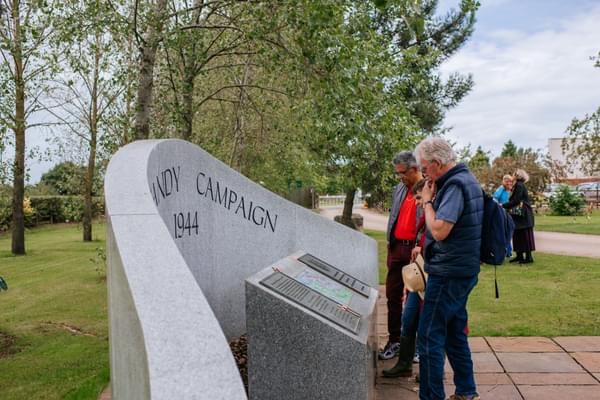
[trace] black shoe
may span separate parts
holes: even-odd
[[[415,354],[415,337],[401,337],[400,343],[400,347],[398,356],[398,360],[394,367],[382,370],[382,375],[387,378],[408,377],[412,376],[412,370],[413,358]]]
[[[526,253],[525,251],[525,256],[524,260],[519,263],[521,264],[526,264],[533,263],[532,253],[531,251],[527,251]]]
[[[509,263],[522,263],[524,260],[520,257],[516,257],[514,258],[509,260]]]

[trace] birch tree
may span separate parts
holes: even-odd
[[[12,204],[12,242],[11,249],[13,254],[18,255],[25,254],[25,233],[23,208],[25,177],[25,156],[26,132],[32,128],[44,124],[44,122],[32,122],[32,117],[44,108],[40,101],[49,91],[47,84],[49,76],[57,71],[57,56],[48,50],[48,40],[53,33],[52,26],[52,17],[58,6],[58,2],[48,1],[3,0],[0,3],[0,79],[3,84],[3,103],[0,107],[0,125],[13,133],[15,151],[12,172],[13,191]]]
[[[139,52],[138,84],[135,111],[135,122],[134,131],[135,139],[145,139],[149,138],[150,130],[150,121],[151,109],[153,101],[154,71],[156,60],[156,55],[160,44],[164,37],[164,24],[167,18],[167,0],[156,0],[156,2],[148,4],[149,10],[145,15],[145,18],[140,18],[144,15],[140,10],[139,0],[134,0],[133,15],[133,23],[136,40]],[[143,20],[144,31],[140,34],[138,21]]]
[[[126,91],[127,54],[124,50],[125,37],[124,32],[127,27],[126,18],[119,13],[123,11],[123,5],[116,2],[109,3],[99,0],[82,2],[75,0],[68,0],[63,3],[64,8],[55,45],[56,50],[64,57],[64,69],[59,77],[55,79],[56,89],[51,97],[52,105],[49,110],[59,123],[59,128],[76,139],[82,146],[78,148],[87,153],[83,162],[85,169],[82,195],[84,199],[83,217],[83,241],[92,241],[92,197],[94,177],[96,173],[97,153],[99,141],[109,126],[114,123],[113,117],[119,113],[118,109],[120,96]]]

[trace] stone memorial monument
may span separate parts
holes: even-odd
[[[378,290],[310,254],[298,252],[267,267],[246,280],[246,297],[249,367],[249,396],[251,400],[297,400],[304,399],[323,400],[327,399],[368,400],[375,398],[374,389],[375,384],[377,348],[375,308],[378,295]]]
[[[301,249],[334,265],[343,266],[346,273],[372,287],[377,285],[377,246],[374,240],[283,199],[236,172],[195,145],[179,140],[150,140],[131,143],[118,151],[110,161],[105,179],[111,380],[113,399],[245,399],[246,395],[227,341],[246,332],[245,279],[278,260]]]

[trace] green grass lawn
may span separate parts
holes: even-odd
[[[95,399],[109,379],[106,289],[103,270],[97,271],[100,260],[97,249],[104,248],[104,225],[95,225],[96,242],[86,243],[81,242],[81,230],[75,225],[55,225],[32,230],[27,233],[27,256],[17,257],[10,256],[10,235],[0,235],[0,275],[6,279],[10,290],[0,293],[0,399]],[[528,267],[505,265],[498,269],[500,299],[494,299],[493,268],[483,265],[479,283],[469,301],[471,335],[600,335],[600,298],[596,294],[600,285],[600,259],[536,254],[536,262]],[[380,282],[385,281],[385,234],[380,232],[366,232],[379,241],[380,259]]]
[[[97,271],[97,266],[102,265],[96,249],[104,246],[104,225],[94,225],[94,236],[99,239],[90,243],[83,243],[81,229],[74,225],[54,225],[27,231],[26,236],[27,256],[13,257],[10,253],[10,235],[0,235],[0,276],[4,277],[9,286],[9,290],[0,292],[0,398],[4,400],[15,399],[95,399],[109,379],[107,315],[107,297],[104,269]],[[99,260],[99,265],[91,260]]]
[[[479,278],[479,282],[470,297],[469,304],[469,324],[472,336],[538,336],[579,335],[600,335],[600,298],[597,294],[600,287],[600,259],[552,255],[541,253],[534,253],[535,262],[526,267],[507,263],[497,269],[500,298],[495,300],[494,285],[494,267],[483,265]],[[378,241],[379,249],[379,261],[380,283],[384,283],[386,271],[385,260],[386,254],[385,233],[368,231],[366,233]]]
[[[536,215],[535,220],[535,230],[542,231],[546,231],[570,233],[591,234],[600,235],[600,210],[595,210],[589,219],[585,216],[576,216],[572,217],[564,216]]]

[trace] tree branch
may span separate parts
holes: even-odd
[[[199,108],[203,104],[208,101],[221,92],[225,90],[235,88],[239,89],[246,88],[252,88],[271,92],[281,94],[287,97],[290,97],[287,93],[278,89],[265,87],[264,86],[249,84],[241,84],[239,85],[227,85],[222,87],[218,89],[208,96],[199,102],[197,107]]]

